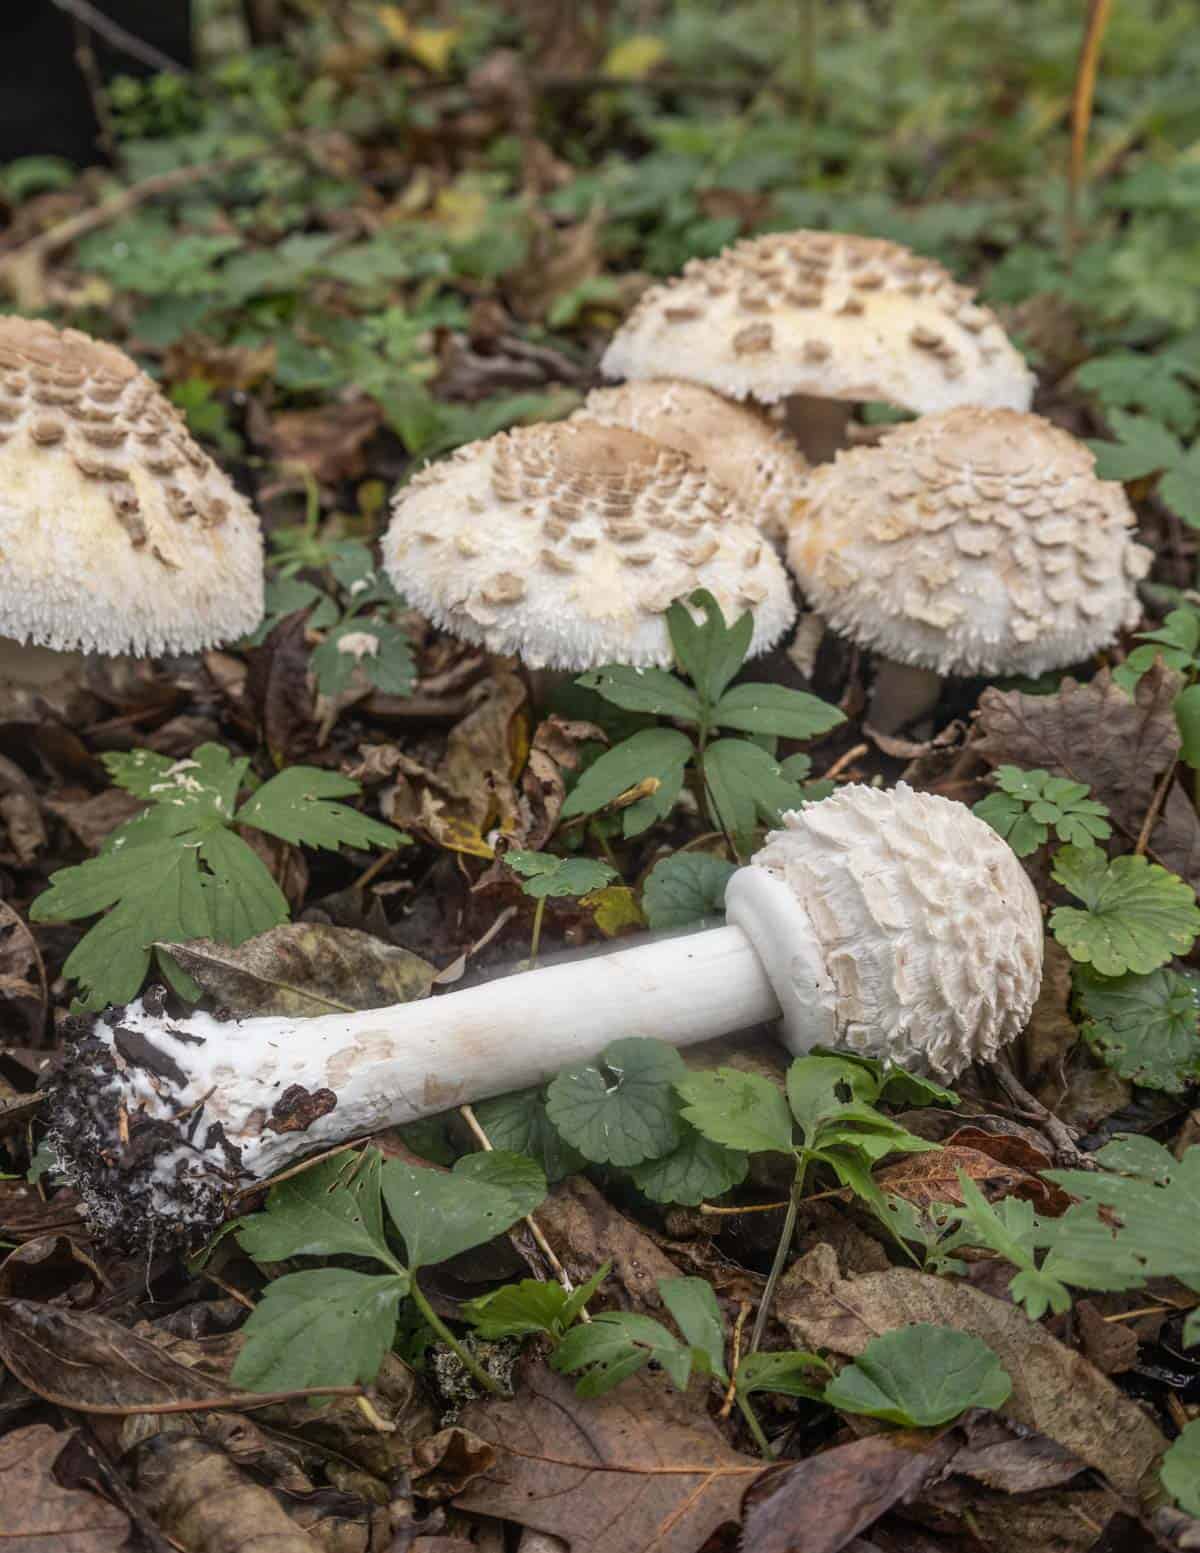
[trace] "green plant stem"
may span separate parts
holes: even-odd
[[[502,1397],[507,1395],[503,1387],[481,1367],[479,1363],[467,1352],[432,1308],[418,1285],[414,1274],[410,1284],[410,1294],[425,1321],[445,1344],[452,1350],[475,1380],[491,1394]]]
[[[776,1454],[766,1437],[759,1420],[746,1397],[735,1386],[735,1399],[758,1449],[765,1459],[773,1460]]]
[[[807,1167],[807,1154],[802,1151],[797,1156],[796,1172],[783,1225],[773,1261],[759,1306],[747,1354],[752,1354],[757,1351],[764,1333],[769,1312],[777,1284],[784,1269],[794,1233]]]
[[[531,935],[529,967],[531,970],[536,966],[547,896],[542,896],[538,898],[535,910]]]

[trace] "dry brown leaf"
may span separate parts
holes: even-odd
[[[987,688],[980,698],[978,718],[982,735],[972,747],[994,766],[1008,762],[1025,768],[1039,768],[1089,785],[1092,797],[1106,804],[1128,841],[1137,838],[1159,778],[1176,757],[1181,742],[1172,705],[1183,683],[1181,676],[1159,663],[1141,678],[1132,698],[1113,683],[1106,669],[1085,685],[1067,678],[1054,696],[1036,696]],[[1200,817],[1182,789],[1172,787],[1149,841],[1152,854],[1195,887],[1200,887]]]
[[[1152,1487],[1155,1465],[1167,1442],[1152,1421],[1089,1362],[1026,1318],[1019,1308],[960,1283],[902,1268],[844,1280],[829,1248],[818,1247],[789,1270],[780,1285],[775,1308],[796,1347],[829,1349],[856,1357],[876,1335],[926,1321],[966,1332],[988,1344],[1012,1378],[1013,1391],[1000,1413],[1051,1438],[1105,1476],[1119,1493],[1133,1498],[1143,1486]]]
[[[1132,1325],[1126,1322],[1106,1320],[1095,1302],[1085,1299],[1077,1302],[1073,1309],[1082,1348],[1089,1359],[1102,1373],[1111,1375],[1129,1370],[1137,1361],[1139,1346],[1138,1333]]]
[[[89,851],[96,852],[112,831],[145,809],[146,803],[121,789],[113,787],[86,799],[71,792],[46,800],[45,809],[59,817]]]
[[[887,1193],[901,1197],[922,1210],[938,1203],[961,1204],[963,1199],[958,1180],[958,1171],[962,1172],[988,1196],[1027,1195],[1019,1190],[1029,1179],[1023,1170],[1003,1163],[978,1149],[949,1143],[936,1152],[907,1156],[875,1174],[876,1183]]]
[[[899,1431],[858,1440],[770,1470],[749,1489],[744,1506],[743,1547],[756,1553],[839,1553],[897,1502],[914,1498],[946,1465],[956,1451],[957,1439],[952,1433],[941,1437],[925,1431]]]
[[[585,1283],[605,1262],[612,1262],[613,1272],[603,1286],[606,1297],[620,1290],[619,1306],[642,1312],[662,1309],[656,1280],[678,1275],[679,1270],[641,1228],[618,1212],[584,1176],[573,1176],[555,1186],[537,1213],[537,1222],[575,1285]]]
[[[270,452],[281,464],[304,465],[321,484],[332,484],[342,480],[359,478],[366,469],[364,447],[383,422],[382,412],[374,401],[365,397],[346,402],[329,404],[316,409],[283,411],[271,417],[267,441]]]
[[[672,1390],[664,1377],[639,1374],[600,1399],[580,1400],[571,1382],[535,1366],[524,1371],[514,1400],[473,1404],[463,1414],[463,1424],[497,1448],[497,1466],[469,1486],[456,1500],[457,1507],[507,1519],[567,1539],[572,1553],[694,1553],[719,1526],[737,1521],[743,1492],[764,1469],[763,1463],[732,1450],[697,1402]]]
[[[48,997],[46,972],[37,943],[29,927],[12,907],[0,900],[0,1039],[13,1044],[33,1044],[40,1040],[44,1029]]]
[[[429,994],[435,970],[427,961],[409,951],[354,929],[299,921],[274,928],[234,948],[201,938],[182,945],[165,945],[179,965],[200,984],[205,993],[241,1017],[251,1015],[301,1017],[375,1008],[417,1000]]]
[[[411,1477],[418,1486],[415,1491],[420,1498],[431,1500],[448,1500],[460,1493],[472,1482],[496,1465],[497,1453],[493,1445],[461,1427],[448,1427],[418,1443],[413,1452]]]
[[[58,1433],[43,1423],[10,1431],[0,1439],[0,1542],[6,1553],[111,1553],[123,1545],[131,1527],[125,1512],[94,1493],[61,1486],[53,1476],[54,1463],[71,1437],[68,1432]]]
[[[568,720],[552,714],[540,723],[535,732],[520,787],[526,824],[520,845],[533,850],[541,850],[556,829],[565,797],[564,771],[575,771],[580,761],[579,746],[590,741],[606,742],[605,735],[596,725],[587,722]]]
[[[309,668],[309,647],[306,634],[308,610],[300,610],[278,621],[261,645],[247,653],[248,667],[244,687],[245,700],[252,706],[268,749],[278,766],[292,762],[311,745],[315,702]]]

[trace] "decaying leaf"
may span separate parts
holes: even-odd
[[[37,943],[29,927],[11,906],[0,900],[0,1038],[15,1044],[36,1044],[40,1039],[45,1022],[48,994],[46,972]]]
[[[373,400],[362,397],[313,409],[283,411],[271,417],[268,445],[275,458],[282,464],[304,465],[319,482],[328,483],[360,477],[365,467],[363,451],[365,445],[383,422],[382,412]]]
[[[252,1015],[300,1017],[379,1007],[412,1001],[429,995],[435,968],[416,954],[354,929],[316,923],[284,924],[233,948],[205,939],[163,946],[208,995],[240,1017]]]
[[[657,1279],[678,1276],[679,1270],[642,1229],[615,1209],[585,1176],[573,1176],[555,1186],[536,1214],[538,1223],[575,1285],[585,1282],[605,1263],[612,1262],[613,1272],[605,1284],[605,1295],[616,1295],[621,1308],[643,1312],[661,1310]]]
[[[950,1326],[982,1339],[993,1351],[1014,1382],[1011,1396],[999,1411],[1016,1422],[1039,1431],[1106,1476],[1117,1492],[1132,1498],[1152,1488],[1153,1469],[1167,1442],[1152,1421],[1084,1358],[1029,1321],[1018,1308],[964,1284],[898,1267],[849,1280],[839,1276],[835,1254],[821,1245],[790,1269],[780,1284],[776,1306],[796,1347],[826,1349],[856,1357],[874,1336],[922,1321]]]
[[[1033,1171],[1050,1166],[1051,1160],[1019,1138],[990,1133],[977,1128],[962,1128],[950,1136],[939,1151],[905,1156],[875,1174],[876,1182],[885,1193],[897,1195],[923,1209],[937,1203],[962,1203],[957,1173],[961,1170],[988,1196],[1020,1196],[1037,1204],[1040,1212],[1054,1214],[1064,1212],[1068,1204],[1067,1196],[1040,1179]]]
[[[663,1377],[639,1374],[602,1398],[582,1402],[571,1384],[539,1366],[525,1371],[513,1401],[471,1405],[463,1415],[463,1423],[498,1449],[497,1467],[472,1483],[457,1500],[458,1507],[512,1520],[567,1539],[572,1553],[694,1553],[719,1526],[737,1521],[744,1489],[763,1471],[763,1463],[732,1450],[702,1409],[670,1388]]]
[[[72,1435],[57,1432],[45,1424],[34,1424],[0,1436],[0,1543],[7,1553],[109,1553],[122,1546],[129,1532],[129,1520],[122,1510],[93,1492],[61,1486],[53,1476],[54,1464]]]

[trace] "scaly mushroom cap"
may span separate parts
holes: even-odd
[[[841,634],[898,662],[949,674],[998,673],[1035,675],[1085,658],[1137,623],[1141,612],[1134,585],[1148,570],[1152,554],[1129,537],[1135,520],[1120,485],[1096,478],[1092,453],[1068,434],[1036,415],[962,408],[895,428],[875,447],[839,453],[835,462],[814,470],[789,543],[788,560],[813,606]]]
[[[752,609],[755,623],[751,653],[764,652],[779,639],[795,614],[785,570],[731,495],[684,456],[630,431],[585,422],[521,428],[465,447],[423,471],[397,493],[383,549],[385,567],[396,587],[436,624],[493,652],[519,654],[529,666],[581,670],[614,660],[637,666],[671,664],[672,654],[664,613],[673,601],[701,587],[712,591],[728,620]]]
[[[853,402],[882,401],[921,414],[965,404],[1029,409],[1035,379],[993,315],[940,265],[886,240],[812,231],[796,231],[743,240],[710,260],[690,261],[680,276],[646,292],[612,341],[601,363],[606,376],[640,379],[668,374],[705,384],[728,396],[772,403],[798,394]]]
[[[614,388],[594,389],[570,421],[589,420],[638,432],[687,456],[738,496],[740,503],[762,532],[774,537],[785,535],[809,465],[794,443],[760,411],[724,397],[699,384],[666,378],[631,381]]]
[[[189,651],[236,638],[257,626],[264,610],[260,528],[253,511],[211,459],[193,442],[174,407],[122,351],[81,333],[14,316],[0,317],[0,634],[60,650],[150,656],[169,651]]]
[[[891,792],[850,784],[825,800],[784,816],[785,829],[771,833],[748,871],[763,869],[787,886],[807,916],[824,962],[825,986],[815,991],[805,982],[804,998],[827,1005],[832,1040],[852,1051],[951,1080],[973,1060],[988,1061],[1024,1028],[1038,993],[1042,971],[1043,925],[1036,892],[1010,847],[962,804],[899,784]],[[730,916],[737,918],[736,891]]]

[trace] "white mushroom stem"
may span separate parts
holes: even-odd
[[[161,1013],[161,997],[109,1011],[70,1052],[50,1105],[51,1142],[98,1226],[125,1241],[193,1231],[216,1223],[239,1188],[276,1173],[299,1154],[523,1087],[595,1057],[613,1040],[641,1034],[681,1047],[781,1017],[783,1039],[793,1053],[840,1041],[950,1078],[975,1057],[991,1055],[1024,1025],[1040,976],[1042,927],[1035,893],[1012,853],[994,832],[962,806],[900,786],[892,793],[851,786],[793,816],[726,888],[727,926],[564,963],[418,1003],[307,1020],[271,1018],[224,1022],[202,1013],[178,1021]]]
[[[878,656],[875,661],[875,678],[869,701],[868,722],[873,729],[885,735],[895,734],[933,712],[940,698],[943,684],[942,676],[930,669],[902,663]]]
[[[785,399],[783,422],[788,433],[809,461],[814,464],[832,461],[839,450],[848,446],[848,428],[852,415],[853,404],[842,400],[799,394],[795,394]]]

